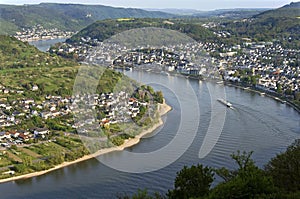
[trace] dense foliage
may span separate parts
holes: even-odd
[[[154,18],[159,17],[163,18],[168,17],[172,17],[172,15],[160,12],[151,12],[139,9],[123,8],[115,8],[106,6],[98,5],[88,5],[66,4],[44,3],[40,3],[42,4],[34,5],[15,6],[11,5],[0,5],[0,19],[1,29],[3,28],[2,23],[7,28],[2,30],[3,33],[11,34],[16,29],[31,27],[39,24],[48,29],[52,28],[56,28],[62,30],[68,30],[77,31],[86,26],[98,20],[112,18],[141,17],[149,17]]]
[[[169,191],[168,196],[170,198],[174,198],[174,199],[178,198],[187,199],[193,197],[201,197],[205,196],[209,193],[209,189],[214,179],[214,177],[213,179],[214,174],[211,168],[207,167],[203,167],[203,165],[196,165],[198,166],[193,166],[189,168],[185,166],[181,171],[177,173],[177,176],[174,184],[176,189]]]
[[[71,61],[61,58],[57,56],[46,53],[41,52],[36,48],[30,45],[26,42],[22,42],[12,37],[0,35],[0,69],[14,68],[37,67],[56,67],[64,65],[65,66],[71,65],[75,65],[75,63]]]
[[[212,32],[205,28],[201,26],[201,24],[192,22],[188,20],[184,20],[176,19],[166,21],[165,19],[156,19],[144,18],[142,19],[120,20],[106,20],[98,21],[90,25],[82,30],[67,41],[67,42],[72,43],[80,41],[81,37],[89,37],[93,39],[97,39],[100,41],[107,39],[114,35],[122,32],[128,30],[139,28],[147,27],[151,27],[164,28],[178,31],[186,34],[192,38],[198,41],[203,40],[216,39]]]
[[[80,42],[82,37],[85,38],[97,39],[99,42],[109,38],[114,35],[127,30],[146,27],[153,27],[164,28],[178,31],[187,35],[197,41],[213,42],[217,42],[219,41],[225,43],[235,44],[243,42],[242,38],[250,38],[255,41],[270,41],[279,40],[283,45],[285,47],[297,49],[300,45],[300,37],[298,33],[300,29],[299,11],[300,12],[299,3],[293,3],[278,9],[263,12],[250,18],[243,20],[218,20],[220,24],[213,28],[205,28],[201,25],[206,21],[202,19],[171,19],[167,20],[163,19],[155,19],[145,18],[141,19],[113,20],[113,19],[98,21],[90,25],[82,30],[67,41],[69,43],[75,43]],[[216,36],[213,31],[217,32],[222,31],[230,32],[230,37],[222,38]],[[217,19],[213,18],[210,20],[214,21]]]
[[[233,35],[232,40],[240,40],[245,37],[254,39],[258,41],[267,41],[278,40],[282,42],[284,47],[292,48],[296,49],[300,47],[300,34],[299,36],[300,28],[300,2],[295,3],[291,3],[291,4],[278,9],[267,11],[248,19],[249,20],[234,21],[223,23],[222,26],[217,28],[217,30],[225,30],[229,32]]]
[[[300,156],[300,140],[296,140],[291,146],[289,146],[286,152],[279,154],[266,165],[266,169],[261,169],[255,165],[254,161],[251,158],[252,152],[248,153],[245,152],[241,153],[239,151],[231,156],[237,166],[237,169],[231,170],[224,168],[215,169],[201,165],[185,167],[179,172],[177,174],[174,185],[174,190],[170,190],[166,196],[156,193],[153,197],[146,190],[142,191],[140,189],[138,193],[131,197],[137,199],[150,198],[172,198],[181,199],[188,198],[211,199],[223,199],[233,198],[240,199],[261,198],[268,199],[275,198],[273,199],[289,198],[293,199],[300,198],[300,170],[299,172],[300,164],[299,158]],[[216,174],[224,180],[212,188],[211,185],[214,179],[214,174]],[[121,198],[131,198],[128,196],[122,196]]]
[[[292,145],[288,147],[287,151],[285,153],[279,154],[269,162],[266,166],[266,170],[269,175],[273,177],[275,185],[284,190],[288,192],[292,192],[299,191],[300,189],[300,166],[299,168],[300,162],[300,140],[296,140]]]

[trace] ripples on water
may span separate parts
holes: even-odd
[[[208,91],[207,85],[214,87],[214,84],[181,78],[166,76],[160,76],[153,74],[136,72],[134,71],[126,73],[131,77],[137,80],[145,81],[157,78],[164,78],[171,84],[175,84],[179,86],[186,84],[191,84],[199,100],[200,116],[200,121],[196,121],[190,118],[191,122],[198,122],[199,124],[197,135],[189,149],[175,162],[167,167],[157,171],[143,174],[133,174],[116,171],[100,163],[96,160],[91,160],[73,165],[50,173],[45,175],[25,180],[15,182],[11,182],[0,185],[1,198],[114,198],[117,194],[126,193],[130,194],[134,193],[139,189],[147,188],[150,192],[155,191],[163,193],[172,188],[176,173],[185,165],[191,165],[199,163],[215,167],[224,167],[234,168],[233,161],[229,158],[230,154],[239,150],[254,151],[253,157],[258,165],[262,166],[278,153],[282,152],[296,139],[300,137],[300,131],[299,114],[291,108],[284,104],[281,104],[269,98],[260,96],[256,94],[229,87],[226,87],[226,95],[228,100],[233,104],[234,109],[226,109],[226,121],[221,135],[217,143],[209,155],[203,159],[198,158],[199,151],[208,128],[212,112],[211,107],[210,95]],[[158,89],[162,89],[168,102],[174,109],[164,118],[166,122],[156,135],[150,138],[144,139],[137,145],[126,150],[142,153],[157,150],[170,142],[174,137],[178,128],[181,110],[178,101],[172,92],[162,86],[152,85]],[[116,158],[121,157],[125,153],[119,152],[115,152],[104,156],[107,158]],[[215,108],[223,106],[219,104]],[[185,144],[185,140],[182,140],[182,144]]]

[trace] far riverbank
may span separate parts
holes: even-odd
[[[289,100],[287,99],[283,100],[278,96],[273,95],[269,93],[267,93],[263,91],[251,88],[252,87],[246,87],[238,85],[237,85],[230,83],[224,82],[224,85],[241,89],[245,91],[247,91],[259,94],[262,96],[265,96],[273,99],[279,102],[284,103],[285,103],[290,106],[300,114],[300,108],[295,104]]]
[[[239,85],[226,81],[224,81],[220,79],[215,79],[192,76],[188,76],[177,73],[168,72],[162,73],[162,71],[160,70],[156,71],[142,68],[134,68],[135,70],[140,71],[150,72],[152,73],[165,75],[169,76],[175,76],[183,78],[199,80],[204,81],[212,82],[218,84],[221,82],[221,84],[231,87],[233,87],[241,89],[245,91],[247,91],[259,94],[262,96],[265,96],[273,99],[279,102],[284,103],[285,103],[291,107],[295,110],[300,114],[300,107],[296,104],[290,100],[283,97],[284,96],[273,94],[269,92],[256,89],[253,88],[248,86]]]

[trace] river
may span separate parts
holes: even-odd
[[[32,199],[49,198],[57,199],[74,198],[114,198],[118,195],[124,193],[131,194],[136,193],[138,189],[147,189],[151,192],[157,191],[163,193],[172,188],[176,173],[185,165],[189,166],[199,163],[214,167],[224,167],[234,168],[235,166],[229,155],[238,150],[254,151],[253,157],[256,163],[261,167],[278,153],[282,152],[296,139],[300,139],[300,115],[292,108],[273,99],[232,87],[225,87],[226,99],[233,104],[234,109],[228,109],[220,103],[216,103],[211,97],[215,91],[224,89],[221,85],[208,82],[139,71],[125,71],[128,76],[140,82],[154,82],[153,87],[158,90],[162,90],[167,103],[174,109],[164,117],[165,124],[154,133],[159,132],[153,137],[142,139],[140,143],[124,151],[110,153],[103,156],[106,162],[128,159],[128,152],[144,153],[157,150],[165,146],[175,138],[178,129],[187,135],[180,141],[178,146],[186,145],[190,140],[190,126],[197,124],[196,134],[187,150],[175,161],[162,169],[145,173],[129,173],[115,170],[94,159],[72,165],[38,177],[0,184],[1,199],[19,199],[28,198]],[[225,109],[226,115],[221,133],[211,152],[203,158],[199,158],[199,151],[209,130],[215,128],[209,124],[220,126],[218,117]],[[182,111],[199,110],[200,119],[186,113],[182,119]],[[159,161],[164,161],[174,153],[170,151]],[[197,107],[190,101],[195,97],[198,103]],[[187,121],[179,128],[180,121]],[[174,89],[180,91],[177,95]],[[136,166],[142,162],[135,162]],[[188,92],[191,87],[193,92]]]
[[[28,43],[36,47],[41,51],[45,52],[49,50],[50,46],[54,45],[55,44],[61,42],[63,42],[67,39],[65,38],[56,38],[56,39],[40,40],[35,41],[31,41]]]
[[[155,191],[164,193],[173,187],[173,182],[177,172],[185,165],[202,164],[215,167],[226,167],[233,168],[234,164],[228,155],[239,150],[254,151],[253,157],[258,166],[262,166],[278,153],[283,152],[295,139],[300,138],[300,115],[290,107],[267,97],[263,97],[258,94],[231,87],[224,87],[227,98],[233,105],[235,109],[227,109],[225,121],[220,138],[210,153],[205,158],[199,159],[199,150],[208,129],[212,114],[210,93],[215,89],[219,89],[220,85],[196,80],[190,80],[180,77],[176,77],[137,71],[129,71],[125,73],[132,78],[142,82],[149,82],[161,80],[164,84],[153,84],[152,86],[163,91],[167,102],[174,109],[164,117],[165,123],[163,127],[159,129],[159,133],[152,137],[143,140],[137,145],[126,150],[128,151],[142,153],[156,150],[168,144],[175,137],[181,118],[181,107],[196,109],[190,106],[190,96],[180,102],[169,88],[177,88],[192,87],[199,103],[200,118],[187,118],[188,122],[199,123],[197,134],[188,150],[178,159],[166,167],[156,171],[138,174],[123,172],[112,169],[95,159],[90,160],[69,166],[38,177],[6,183],[0,185],[1,198],[8,198],[12,199],[25,198],[114,198],[119,194],[126,193],[130,194],[134,193],[139,189],[147,188],[150,192]],[[105,159],[124,159],[128,154],[123,151],[110,153],[104,156]],[[188,134],[185,139],[181,139],[181,144],[185,145],[188,139]],[[190,124],[183,124],[183,130],[188,129]],[[183,90],[184,95],[190,95]],[[220,104],[216,107],[226,107]]]

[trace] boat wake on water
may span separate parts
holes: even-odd
[[[216,100],[218,101],[229,108],[234,109],[232,104],[224,99],[220,99]]]
[[[267,130],[268,128],[268,132],[273,132],[273,134],[274,136],[283,138],[286,140],[292,140],[297,139],[297,137],[289,135],[286,134],[284,129],[283,129],[279,126],[276,125],[276,123],[280,123],[282,121],[280,121],[273,116],[262,112],[259,112],[260,116],[256,113],[258,113],[258,111],[248,106],[247,106],[240,104],[236,104],[235,109],[239,115],[238,117],[240,118],[244,118],[241,120],[245,121],[249,120],[253,120],[258,124],[260,124],[263,125]]]

